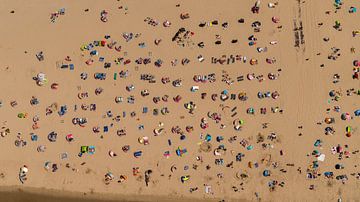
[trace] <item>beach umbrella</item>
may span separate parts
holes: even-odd
[[[334,90],[331,90],[329,93],[330,98],[331,97],[334,97],[336,94]]]
[[[358,60],[354,60],[353,63],[353,65],[357,67],[358,65],[359,67],[359,61]]]
[[[273,99],[277,99],[279,97],[279,93],[276,91],[272,93],[271,96]]]
[[[256,59],[251,59],[250,62],[251,65],[255,65],[259,63],[258,62]]]
[[[325,123],[330,124],[335,122],[335,119],[333,118],[325,118],[324,122],[325,120]]]
[[[38,73],[37,78],[39,82],[44,82],[45,80],[45,76],[47,76],[43,73]]]
[[[45,162],[44,167],[46,171],[50,170],[50,167],[51,163],[52,162],[49,161]]]
[[[344,120],[350,120],[351,118],[350,114],[348,113],[342,113],[341,115],[341,119]]]
[[[26,174],[28,171],[27,165],[26,167],[25,165],[20,169],[22,173]]]
[[[48,136],[48,140],[51,142],[55,142],[57,138],[57,133],[53,131],[54,132],[49,133]]]
[[[266,177],[270,176],[270,171],[268,170],[264,170],[263,172],[263,176]]]
[[[74,138],[72,134],[68,134],[66,137],[66,139],[68,142],[72,142],[74,139]]]
[[[142,144],[146,145],[149,144],[149,138],[146,136],[142,137],[139,137],[138,140],[139,143]]]
[[[322,161],[322,163],[325,159],[325,154],[320,154],[317,158],[318,161]]]
[[[253,80],[255,77],[256,76],[252,73],[253,74],[247,74],[247,79],[249,80]]]
[[[351,133],[352,129],[352,127],[351,126],[347,126],[346,128],[346,132],[349,133]]]
[[[212,136],[209,134],[207,134],[205,138],[206,143],[207,142],[210,142],[212,140]]]

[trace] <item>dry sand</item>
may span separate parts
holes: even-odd
[[[0,76],[3,105],[0,109],[0,124],[11,129],[11,134],[0,139],[1,187],[38,188],[36,193],[45,193],[44,189],[74,192],[92,194],[114,194],[113,198],[120,200],[127,196],[140,195],[151,201],[169,200],[184,197],[192,197],[197,199],[234,201],[245,200],[256,200],[255,192],[264,201],[335,201],[340,197],[347,201],[354,201],[360,197],[357,190],[359,183],[350,173],[357,173],[358,158],[356,153],[349,158],[339,160],[330,151],[332,146],[348,144],[350,153],[358,149],[358,117],[346,122],[340,119],[340,113],[331,112],[327,114],[325,110],[336,105],[341,106],[343,112],[352,112],[359,107],[358,96],[344,97],[337,103],[328,103],[328,92],[333,89],[345,91],[350,88],[360,88],[359,81],[351,78],[354,55],[349,52],[351,47],[360,47],[358,37],[352,37],[350,32],[359,28],[357,22],[358,14],[349,14],[347,9],[351,6],[360,7],[359,1],[349,0],[336,14],[332,0],[278,1],[279,5],[271,9],[267,7],[269,0],[262,0],[260,14],[253,14],[250,10],[255,0],[237,1],[190,0],[176,1],[161,0],[153,1],[119,1],[71,0],[45,2],[41,1],[1,0],[0,15],[1,32],[0,57]],[[97,48],[99,55],[110,61],[119,56],[132,59],[129,65],[113,66],[105,71],[99,63],[87,67],[88,52],[81,52],[79,47],[95,40],[102,40],[106,34],[123,46],[121,53],[105,48]],[[214,165],[215,157],[212,153],[199,153],[199,133],[211,134],[213,148],[223,143],[227,149],[226,155],[221,156],[225,162],[222,166]],[[317,171],[322,174],[315,180],[306,179],[306,170],[316,158],[311,155],[316,139],[321,139],[323,144],[319,151],[327,156]],[[238,63],[227,65],[211,64],[211,58],[225,55],[243,55],[258,59],[259,65]],[[193,31],[194,46],[180,47],[170,40],[181,26]],[[249,98],[246,102],[229,100],[225,102],[211,100],[209,96],[225,89],[237,94],[245,90]],[[116,116],[124,111],[128,114],[107,133],[94,134],[91,127],[109,125],[114,121],[103,117],[109,109]],[[278,80],[258,82],[254,80],[237,82],[235,77],[252,73],[266,75],[282,68]],[[222,114],[222,121],[227,127],[222,129],[213,120],[209,120],[209,127],[205,131],[199,127],[200,121],[210,111]],[[238,117],[246,122],[241,132],[235,131],[232,126],[233,117],[229,116],[229,111],[221,110],[220,103],[231,108],[237,106]],[[336,117],[336,135],[324,136],[324,124],[316,125],[327,117]],[[44,110],[53,102],[68,106],[68,113],[61,117],[55,112],[47,117]],[[132,167],[140,167],[142,175],[147,168],[153,171],[150,184],[147,188],[144,181],[132,176]],[[294,20],[298,23],[302,21],[305,40],[298,48],[294,47]],[[191,78],[196,74],[205,74],[216,73],[216,83],[197,84]],[[178,125],[184,130],[186,125],[194,125],[194,131],[186,134],[186,140],[181,141],[177,135],[171,133],[171,127]],[[255,34],[258,39],[256,46],[248,46],[248,36],[254,34],[250,24],[257,20],[262,23],[261,32]],[[125,175],[129,178],[121,184],[115,180],[108,185],[104,185],[104,174],[111,172],[116,176]],[[66,56],[70,56],[75,67],[74,71],[57,68],[56,63],[63,60]],[[114,96],[136,95],[135,104],[115,104]],[[276,91],[280,93],[279,99],[257,99],[257,91]],[[334,176],[347,174],[349,180],[344,184],[335,179],[326,179],[323,174],[326,170],[334,172]],[[95,145],[97,150],[94,155],[77,156],[82,145]],[[184,81],[181,88],[172,87],[171,83],[163,85],[159,79],[165,76],[169,76],[171,81],[180,78]],[[37,86],[32,78],[40,72],[45,73],[49,82],[46,86]],[[74,105],[97,103],[96,112],[78,110],[74,113]],[[152,64],[147,66],[134,64],[135,58],[148,56],[151,51]],[[155,74],[157,81],[156,85],[138,80],[143,73]],[[340,48],[342,55],[335,62],[326,57],[334,46]],[[18,178],[19,168],[26,164],[29,169],[25,183],[21,184]],[[87,127],[82,128],[71,123],[73,117],[88,117]],[[186,57],[191,60],[190,65],[171,67],[170,61],[176,58],[180,60]],[[152,109],[167,106],[171,112],[167,115],[152,116]],[[113,80],[112,74],[121,70],[130,70],[129,78]],[[126,43],[122,36],[124,32],[142,33],[140,37]],[[223,69],[236,81],[230,86],[220,80]],[[50,14],[62,8],[66,9],[65,14],[56,19],[55,23],[50,23]],[[198,106],[194,113],[189,115],[183,104],[193,100]],[[265,142],[274,147],[265,149],[255,140],[259,132],[265,136]],[[17,149],[14,144],[18,132],[27,142],[26,146]],[[47,171],[43,168],[46,161],[58,164],[59,168],[56,172]],[[163,121],[166,133],[155,137],[152,131]],[[108,78],[104,81],[93,80],[94,72],[108,72]],[[151,97],[169,95],[169,102],[154,104]],[[199,22],[218,20],[220,25],[202,28],[198,26]],[[34,114],[40,116],[40,129],[33,131],[31,127]],[[276,185],[275,191],[270,191],[267,183],[272,180],[286,183],[283,187]],[[58,140],[52,143],[47,140],[47,134],[52,131],[58,132]],[[248,151],[238,143],[246,138],[255,149]],[[143,21],[148,16],[158,20],[160,24],[154,27]],[[108,22],[104,23],[99,20],[101,10],[109,11]],[[177,157],[175,151],[179,145],[189,151],[182,157]],[[243,182],[235,177],[239,171],[248,173],[250,177]],[[149,136],[150,144],[145,146],[138,143],[137,139],[142,136]],[[339,32],[332,27],[335,20],[341,20],[343,31]],[[345,137],[345,128],[348,124],[353,127],[352,138]],[[341,75],[341,83],[332,84],[332,76],[335,72]],[[121,137],[116,136],[116,129],[126,128],[127,136]],[[89,91],[89,98],[78,100],[77,93]],[[214,194],[205,194],[204,184],[211,184]],[[160,57],[164,62],[161,68],[154,67],[153,62]],[[65,139],[65,135],[72,133],[76,140],[69,144]],[[246,155],[241,162],[235,162],[235,155],[240,152]],[[270,112],[270,107],[279,107],[284,110],[283,114]],[[30,140],[30,132],[38,133],[39,139],[35,143]],[[35,95],[41,103],[32,107],[29,101]],[[39,62],[34,55],[43,50],[45,59]],[[121,147],[126,144],[132,145],[129,153],[122,153]],[[221,35],[222,45],[214,45],[216,33]],[[147,88],[151,95],[143,99],[139,92]],[[190,19],[182,20],[178,17],[183,12],[190,13]],[[268,47],[267,53],[258,53],[254,47]],[[101,86],[105,91],[96,97],[93,90]],[[334,170],[335,163],[345,164],[345,170]],[[255,107],[256,115],[245,114],[248,107]],[[200,85],[200,91],[193,93],[189,90],[192,85]],[[35,150],[40,145],[46,145],[47,149],[43,154]],[[141,149],[144,154],[139,158],[134,158],[132,153]],[[80,79],[80,72],[88,72],[89,78],[85,81]],[[178,103],[172,102],[172,96],[182,95],[182,100]],[[272,132],[277,134],[277,140],[271,141],[266,138]],[[265,58],[276,58],[276,64],[266,64]],[[248,162],[258,162],[259,168],[248,168]],[[190,181],[181,184],[180,177],[190,175]],[[59,155],[66,151],[70,157],[66,160],[61,160]],[[136,89],[129,93],[124,88],[132,83]],[[28,113],[28,117],[22,120],[16,116],[21,112]],[[114,150],[119,156],[110,159],[108,150]],[[266,169],[271,170],[271,176],[265,178],[261,173]],[[173,23],[167,29],[161,25],[166,19]],[[59,83],[59,89],[53,91],[50,87],[50,83]],[[147,115],[141,113],[143,105],[150,107]],[[268,112],[263,116],[259,112],[260,107],[266,107]],[[271,21],[272,16],[280,17],[280,22],[276,24]],[[202,64],[196,59],[200,53],[206,60]],[[235,135],[238,141],[229,144],[228,139]],[[218,135],[224,136],[223,142],[219,143],[215,140]],[[229,27],[225,30],[220,26],[224,22],[229,22]],[[158,47],[153,42],[157,38],[163,39]],[[199,97],[203,91],[209,95],[204,100]],[[167,150],[172,155],[167,159],[162,155]],[[173,164],[179,168],[173,173],[169,170]],[[10,107],[10,101],[18,101],[18,106]],[[205,42],[205,46],[202,50],[195,44]],[[144,124],[145,130],[138,131],[138,124]],[[146,48],[137,47],[140,42],[146,42]],[[131,110],[138,112],[135,118],[130,117]],[[278,40],[278,45],[271,46],[268,42]],[[189,192],[190,187],[198,187],[199,191]],[[198,155],[202,155],[203,163],[196,161]],[[322,37],[330,37],[330,42],[323,42]],[[234,160],[233,169],[225,166]],[[271,162],[261,161],[271,155]],[[241,18],[245,19],[244,25],[237,22]],[[168,146],[167,140],[172,138],[172,146]],[[262,122],[270,125],[263,130]],[[199,166],[197,170],[192,169],[193,163]],[[239,39],[238,43],[229,43],[233,39]],[[186,171],[182,170],[185,165],[191,167]],[[315,186],[315,191],[309,189],[310,184]],[[224,178],[216,177],[221,172]],[[240,190],[234,193],[233,186]],[[64,167],[68,162],[71,168]],[[331,15],[324,14],[329,10]]]

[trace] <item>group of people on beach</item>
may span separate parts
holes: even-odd
[[[319,178],[335,179],[344,184],[352,177],[360,179],[360,172],[346,173],[346,160],[360,151],[353,151],[352,143],[328,145],[325,139],[338,133],[346,138],[352,138],[357,129],[352,123],[353,119],[360,115],[360,109],[349,109],[341,106],[342,100],[360,95],[360,91],[356,86],[347,89],[345,94],[341,89],[343,75],[334,72],[332,79],[333,88],[329,92],[328,107],[324,119],[317,122],[326,137],[314,137],[313,150],[307,154],[309,165],[305,168],[280,159],[286,152],[280,147],[281,137],[271,123],[271,116],[283,116],[284,110],[281,101],[282,94],[279,82],[282,77],[281,57],[271,51],[278,49],[279,38],[266,41],[260,37],[266,24],[276,33],[282,30],[281,19],[273,13],[272,17],[265,22],[261,21],[256,17],[265,9],[276,11],[281,4],[272,1],[265,6],[258,0],[249,9],[255,18],[239,18],[234,22],[215,19],[201,21],[197,26],[203,30],[210,29],[230,32],[234,23],[249,27],[252,32],[246,39],[246,44],[254,53],[237,53],[206,57],[206,54],[177,58],[168,61],[154,55],[130,57],[125,47],[121,45],[140,39],[143,33],[124,32],[119,40],[107,33],[103,37],[80,45],[79,52],[82,61],[79,65],[71,59],[77,56],[66,56],[56,65],[59,72],[68,70],[78,73],[78,77],[85,84],[90,80],[99,85],[90,90],[78,86],[78,92],[73,95],[74,104],[70,105],[54,102],[47,105],[42,113],[36,114],[20,112],[16,115],[20,119],[32,119],[30,137],[18,133],[14,145],[20,149],[30,144],[34,144],[43,136],[37,134],[45,117],[60,116],[63,122],[69,111],[76,115],[69,119],[71,124],[92,135],[98,136],[102,141],[106,141],[106,134],[111,134],[118,138],[129,137],[136,140],[137,144],[131,144],[126,141],[119,141],[119,148],[107,148],[105,153],[98,152],[96,143],[81,146],[76,154],[68,152],[61,152],[60,159],[64,161],[73,157],[85,159],[82,165],[86,164],[86,156],[105,155],[102,157],[114,159],[130,153],[132,159],[127,160],[131,162],[135,159],[128,175],[111,170],[104,170],[103,177],[104,186],[111,186],[116,183],[123,184],[135,179],[150,188],[157,181],[155,176],[168,176],[169,180],[176,178],[176,183],[186,186],[189,194],[201,193],[210,197],[223,198],[219,191],[225,179],[230,179],[224,188],[238,194],[247,188],[247,184],[257,177],[265,179],[264,187],[271,193],[286,187],[286,170],[295,168],[299,174],[310,180],[315,180]],[[151,44],[157,47],[164,41],[169,40],[175,48],[205,50],[210,47],[217,47],[239,43],[239,39],[226,39],[220,34],[216,34],[213,44],[207,44],[203,41],[196,42],[196,35],[202,35],[168,20],[160,21],[147,15],[141,23],[148,27],[156,29],[160,26],[166,29],[176,26],[181,27],[168,38],[157,38],[150,41],[138,43],[138,48],[145,49]],[[166,143],[166,148],[158,158],[171,162],[171,166],[159,171],[159,163],[146,167],[141,167],[138,162],[149,152],[148,146],[154,142]],[[193,72],[172,77],[155,71],[147,73],[146,68],[162,69],[179,68],[185,69],[194,65],[216,67],[221,71]],[[37,152],[42,153],[47,151],[51,144],[56,144],[63,135],[68,144],[76,143],[77,133],[60,134],[56,131],[49,131],[46,138],[50,145],[40,144],[36,146]],[[63,83],[51,81],[45,72],[39,72],[33,77],[34,85],[56,91],[62,88]],[[44,163],[44,172],[56,172],[61,169],[72,168],[69,163],[63,164],[57,163],[59,159],[50,159]],[[106,97],[106,91],[111,91],[117,88],[123,88],[127,93],[113,97],[103,103],[95,101],[94,97]],[[32,168],[22,164],[19,171],[19,181],[24,184],[31,176]],[[246,135],[248,123],[256,116],[265,121],[256,123],[256,134]],[[354,58],[351,79],[354,83],[358,82],[360,62]],[[339,48],[333,47],[327,58],[332,63],[342,56]],[[107,23],[112,20],[106,10],[100,12],[100,22]],[[51,22],[55,23],[59,16],[65,15],[65,8],[51,14]],[[323,165],[326,158],[337,158],[338,162],[330,168]],[[198,185],[192,182],[194,172],[206,179]],[[29,106],[34,107],[42,101],[35,95],[30,98]],[[183,21],[191,19],[191,12],[181,12],[178,17]],[[245,88],[239,89],[243,85],[266,86],[251,92]],[[46,60],[45,53],[41,51],[35,55],[39,63]],[[343,33],[341,21],[336,20],[333,28]],[[334,123],[339,120],[347,123],[344,129],[335,127]],[[6,137],[10,132],[9,128],[3,127],[0,132],[1,137]],[[337,11],[341,10],[343,4],[342,0],[336,0],[334,6]],[[105,124],[95,124],[91,120],[96,116],[100,117]],[[117,83],[113,89],[105,88],[102,83]],[[131,135],[126,128],[134,127],[139,132]],[[329,43],[333,40],[325,35],[322,42]],[[8,107],[16,108],[18,104],[14,99]],[[257,200],[262,199],[261,192],[254,191]],[[349,14],[356,14],[356,7],[350,7]],[[348,34],[356,38],[359,32],[355,30]],[[139,103],[147,103],[137,109],[127,106],[135,106]],[[113,103],[121,107],[122,111],[110,107]],[[259,72],[255,67],[266,66],[266,70]],[[137,120],[138,124],[128,125],[129,120]],[[315,183],[309,186],[309,190],[317,190]],[[150,120],[159,120],[156,126],[151,125]],[[356,47],[349,47],[352,54],[356,53]],[[141,133],[151,127],[152,133]],[[138,88],[141,83],[146,83],[146,88]],[[231,67],[242,68],[234,73]],[[186,157],[186,164],[177,160]],[[102,106],[106,106],[106,111],[99,112]],[[297,130],[302,130],[303,126],[300,122]],[[157,91],[151,90],[151,86],[156,86]],[[162,120],[171,120],[171,125]],[[96,72],[89,71],[91,66]],[[257,158],[248,158],[257,154]],[[262,104],[258,106],[251,101]],[[320,68],[327,68],[322,64]]]

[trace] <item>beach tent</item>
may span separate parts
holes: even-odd
[[[81,146],[81,153],[87,153],[88,151],[88,146]]]
[[[134,153],[134,157],[138,158],[139,157],[142,155],[142,151],[137,151],[135,152]]]
[[[182,184],[183,183],[189,180],[190,178],[190,176],[188,175],[184,176],[182,176],[181,179]]]
[[[354,112],[355,116],[360,116],[360,109],[359,109],[355,111]]]

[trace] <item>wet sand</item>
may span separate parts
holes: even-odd
[[[184,201],[201,202],[212,202],[219,201],[214,199],[210,200],[200,200],[192,198],[171,198],[167,197],[145,196],[137,196],[129,195],[129,196],[109,194],[106,195],[93,193],[87,194],[81,194],[76,192],[60,191],[43,189],[39,189],[19,187],[0,187],[0,201],[13,202],[149,202],[153,201],[160,202],[180,202]],[[238,202],[246,202],[246,200],[235,200]]]

